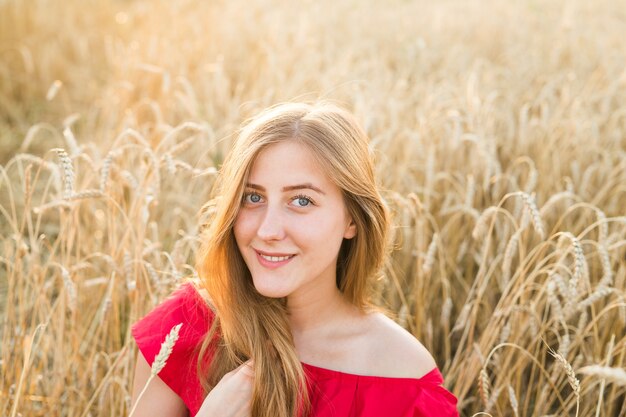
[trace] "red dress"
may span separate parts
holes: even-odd
[[[456,408],[457,398],[442,386],[443,379],[437,367],[419,379],[356,375],[302,363],[310,384],[309,389],[312,406],[312,417],[459,417]],[[204,396],[197,376],[196,365],[198,354],[193,352],[195,346],[201,342],[209,327],[213,313],[191,283],[186,283],[144,317],[132,325],[132,334],[147,363],[152,364],[166,336],[176,324],[183,323],[177,341],[165,366],[158,375],[186,404],[191,416],[195,416],[202,404]]]

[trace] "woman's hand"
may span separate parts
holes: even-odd
[[[253,389],[254,371],[252,359],[241,365],[237,368],[227,373],[211,391],[205,399],[196,417],[250,417],[251,413],[251,402]]]

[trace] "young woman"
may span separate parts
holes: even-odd
[[[231,152],[221,168],[210,218],[197,264],[201,285],[185,284],[131,328],[139,348],[133,392],[133,405],[150,375],[150,366],[171,327],[183,322],[180,334],[166,365],[142,396],[133,416],[191,416],[316,417],[373,417],[458,416],[455,397],[442,387],[443,380],[433,358],[421,343],[371,302],[374,281],[386,255],[389,215],[376,186],[367,137],[351,113],[327,101],[313,104],[285,103],[269,108],[243,126]]]

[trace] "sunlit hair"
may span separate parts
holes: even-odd
[[[364,312],[381,310],[373,302],[374,278],[381,268],[386,255],[389,214],[376,186],[367,135],[350,112],[328,101],[312,103],[284,103],[270,107],[242,125],[234,145],[221,168],[212,199],[212,214],[205,230],[196,265],[202,285],[207,291],[217,314],[214,324],[205,338],[200,351],[201,358],[210,350],[213,354],[209,369],[203,369],[201,360],[197,365],[204,391],[209,392],[225,374],[250,358],[254,359],[255,374],[252,405],[252,417],[291,417],[309,414],[310,405],[304,372],[295,349],[288,318],[285,298],[268,298],[256,291],[249,271],[238,249],[232,229],[244,195],[245,184],[255,159],[263,149],[278,141],[293,140],[308,147],[324,171],[341,190],[349,213],[356,225],[356,237],[343,240],[338,257],[336,278],[337,286],[347,300]],[[221,343],[211,342],[216,335]]]

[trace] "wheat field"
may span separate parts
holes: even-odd
[[[432,352],[450,390],[458,397],[461,416],[626,416],[626,1],[481,1],[330,1],[0,0],[0,401],[1,416],[126,416],[130,407],[130,390],[136,350],[129,328],[184,279],[193,279],[201,210],[239,123],[265,107],[282,101],[330,98],[353,110],[369,134],[381,189],[394,214],[394,250],[378,282],[378,301],[398,313],[396,319]]]

